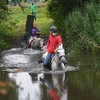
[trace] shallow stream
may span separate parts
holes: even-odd
[[[95,56],[87,55],[79,55],[74,57],[68,58],[68,65],[77,67],[76,66],[80,67],[80,70],[76,71],[71,71],[61,74],[48,74],[38,73],[40,74],[33,73],[29,73],[32,72],[32,69],[40,68],[42,67],[39,63],[38,65],[38,60],[41,59],[42,51],[29,49],[23,50],[20,48],[13,48],[13,49],[5,51],[0,54],[0,100],[100,100],[100,94],[99,96],[100,90],[100,57],[99,55]]]

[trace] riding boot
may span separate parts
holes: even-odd
[[[48,66],[49,71],[51,71],[52,70],[51,65],[50,63]]]
[[[43,68],[50,71],[52,70],[51,65],[43,65]]]

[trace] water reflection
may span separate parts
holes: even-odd
[[[15,87],[15,86],[16,85],[11,82],[10,81],[8,77],[8,73],[6,72],[0,71],[0,100],[12,100],[16,100],[16,92],[14,91]],[[12,98],[13,99],[11,99],[11,98]]]
[[[67,89],[68,91],[67,87],[67,83],[68,79],[67,80],[67,75],[63,74],[44,74],[44,77],[41,78],[40,76],[40,81],[45,85],[47,90],[47,94],[45,94],[45,98],[42,100],[68,100],[68,93]]]
[[[67,85],[67,75],[63,74],[35,74],[33,73],[31,74],[27,72],[22,72],[22,70],[18,68],[19,69],[13,69],[13,72],[7,72],[1,71],[0,74],[1,72],[0,76],[1,74],[0,81],[0,100],[68,100]],[[3,95],[3,99],[2,97]]]
[[[32,81],[32,77],[26,72],[18,72],[16,73],[9,73],[9,77],[11,80],[12,81],[16,83],[18,95],[18,100],[41,100],[40,95],[41,97],[40,84],[39,82],[34,82]]]

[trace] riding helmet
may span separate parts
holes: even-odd
[[[56,33],[57,31],[57,27],[55,26],[51,26],[50,31]]]

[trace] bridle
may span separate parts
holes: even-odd
[[[54,61],[57,67],[58,70],[60,68],[61,69],[65,68],[65,66],[63,62],[61,60],[62,57],[65,57],[63,55],[59,57],[58,52],[57,52],[52,56],[51,61],[51,66]],[[51,67],[53,67],[52,65]],[[56,58],[56,56],[57,56],[57,57]]]

